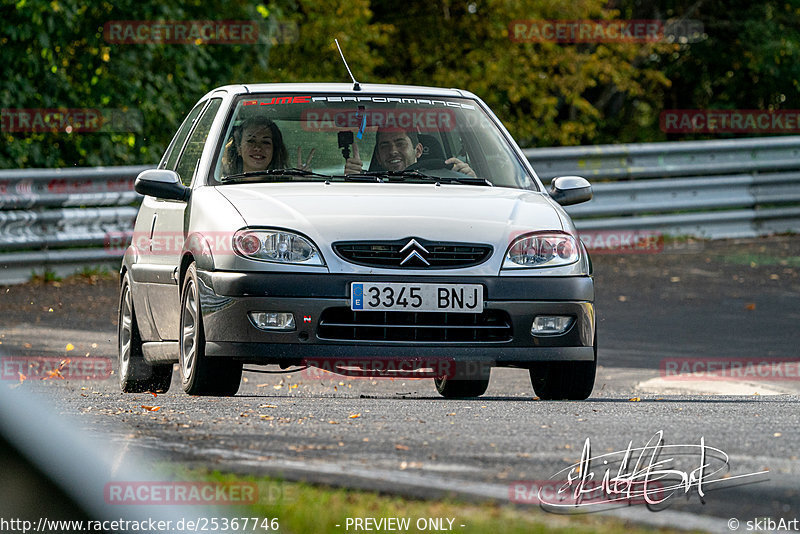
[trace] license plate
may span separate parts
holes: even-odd
[[[475,284],[384,283],[354,282],[351,285],[351,310],[378,311],[454,312],[471,313],[483,313],[483,285]]]

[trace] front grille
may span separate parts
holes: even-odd
[[[329,340],[360,341],[436,342],[504,342],[512,339],[512,329],[509,315],[505,311],[490,309],[478,314],[430,312],[368,311],[353,311],[345,307],[325,309],[321,316],[317,334],[319,338]]]
[[[343,242],[334,243],[333,248],[337,255],[348,262],[369,267],[400,269],[442,269],[470,267],[484,262],[492,255],[493,246],[482,244],[435,242],[414,238],[406,238],[394,241],[373,241]]]

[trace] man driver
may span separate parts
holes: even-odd
[[[383,170],[403,171],[417,163],[423,152],[423,147],[415,132],[411,132],[391,130],[379,130],[376,135],[376,156],[379,164]],[[355,174],[363,172],[362,167],[363,163],[360,157],[357,143],[353,143],[353,155],[346,160],[344,174]],[[452,171],[475,177],[475,172],[464,162],[452,156],[443,163],[453,165]]]

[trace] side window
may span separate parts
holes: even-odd
[[[175,164],[180,153],[183,145],[196,119],[206,102],[204,101],[195,106],[183,122],[178,132],[171,143],[163,160],[164,164],[160,168],[165,169],[174,170]]]
[[[175,169],[181,180],[184,185],[189,186],[201,156],[214,119],[221,105],[222,99],[213,99],[197,122],[197,125],[192,132]]]

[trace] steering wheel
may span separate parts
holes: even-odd
[[[426,158],[407,167],[408,170],[429,170],[442,169],[453,170],[454,163],[446,164],[444,159],[436,158]]]

